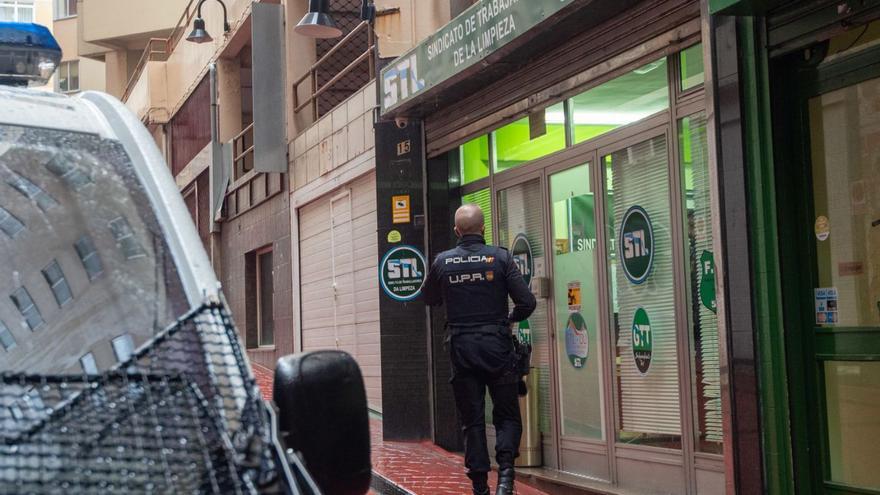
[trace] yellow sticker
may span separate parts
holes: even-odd
[[[390,243],[397,243],[401,241],[402,237],[399,231],[395,230],[393,230],[388,233],[387,240]]]
[[[816,219],[814,228],[816,237],[819,241],[823,241],[827,240],[830,234],[830,227],[828,217],[824,216],[818,216]]]

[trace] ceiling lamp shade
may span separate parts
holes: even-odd
[[[310,0],[309,5],[309,10],[297,25],[294,30],[297,34],[313,38],[328,39],[341,37],[343,33],[333,20],[329,14],[328,0]]]

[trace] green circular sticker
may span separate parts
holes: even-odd
[[[619,244],[620,248],[620,258],[624,274],[631,283],[636,284],[644,283],[650,275],[653,263],[653,251],[654,245],[653,230],[650,218],[645,210],[639,206],[632,206],[626,212],[621,223]]]
[[[651,324],[645,308],[639,307],[634,314],[632,326],[632,347],[634,360],[637,368],[642,375],[646,375],[651,365],[653,342]]]
[[[419,250],[410,246],[400,246],[392,249],[384,256],[380,265],[380,282],[385,293],[393,299],[404,302],[412,300],[419,295],[426,271],[426,262]]]
[[[520,271],[526,284],[529,285],[534,270],[533,259],[533,254],[530,244],[526,235],[521,233],[514,238],[510,251],[513,259]]]
[[[585,365],[588,357],[589,349],[589,339],[586,322],[580,313],[575,312],[570,314],[565,331],[565,336],[566,354],[573,367],[577,369],[582,369]]]

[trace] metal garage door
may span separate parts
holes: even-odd
[[[379,319],[379,292],[377,274],[376,199],[375,176],[372,172],[299,209],[302,337],[304,351],[320,349],[339,349],[348,352],[356,358],[363,372],[370,408],[381,412],[381,381]]]

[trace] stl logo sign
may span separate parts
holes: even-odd
[[[641,206],[632,206],[625,213],[621,224],[619,245],[622,251],[621,261],[624,274],[630,282],[637,285],[643,283],[648,279],[653,265],[654,239],[652,224],[647,212]]]

